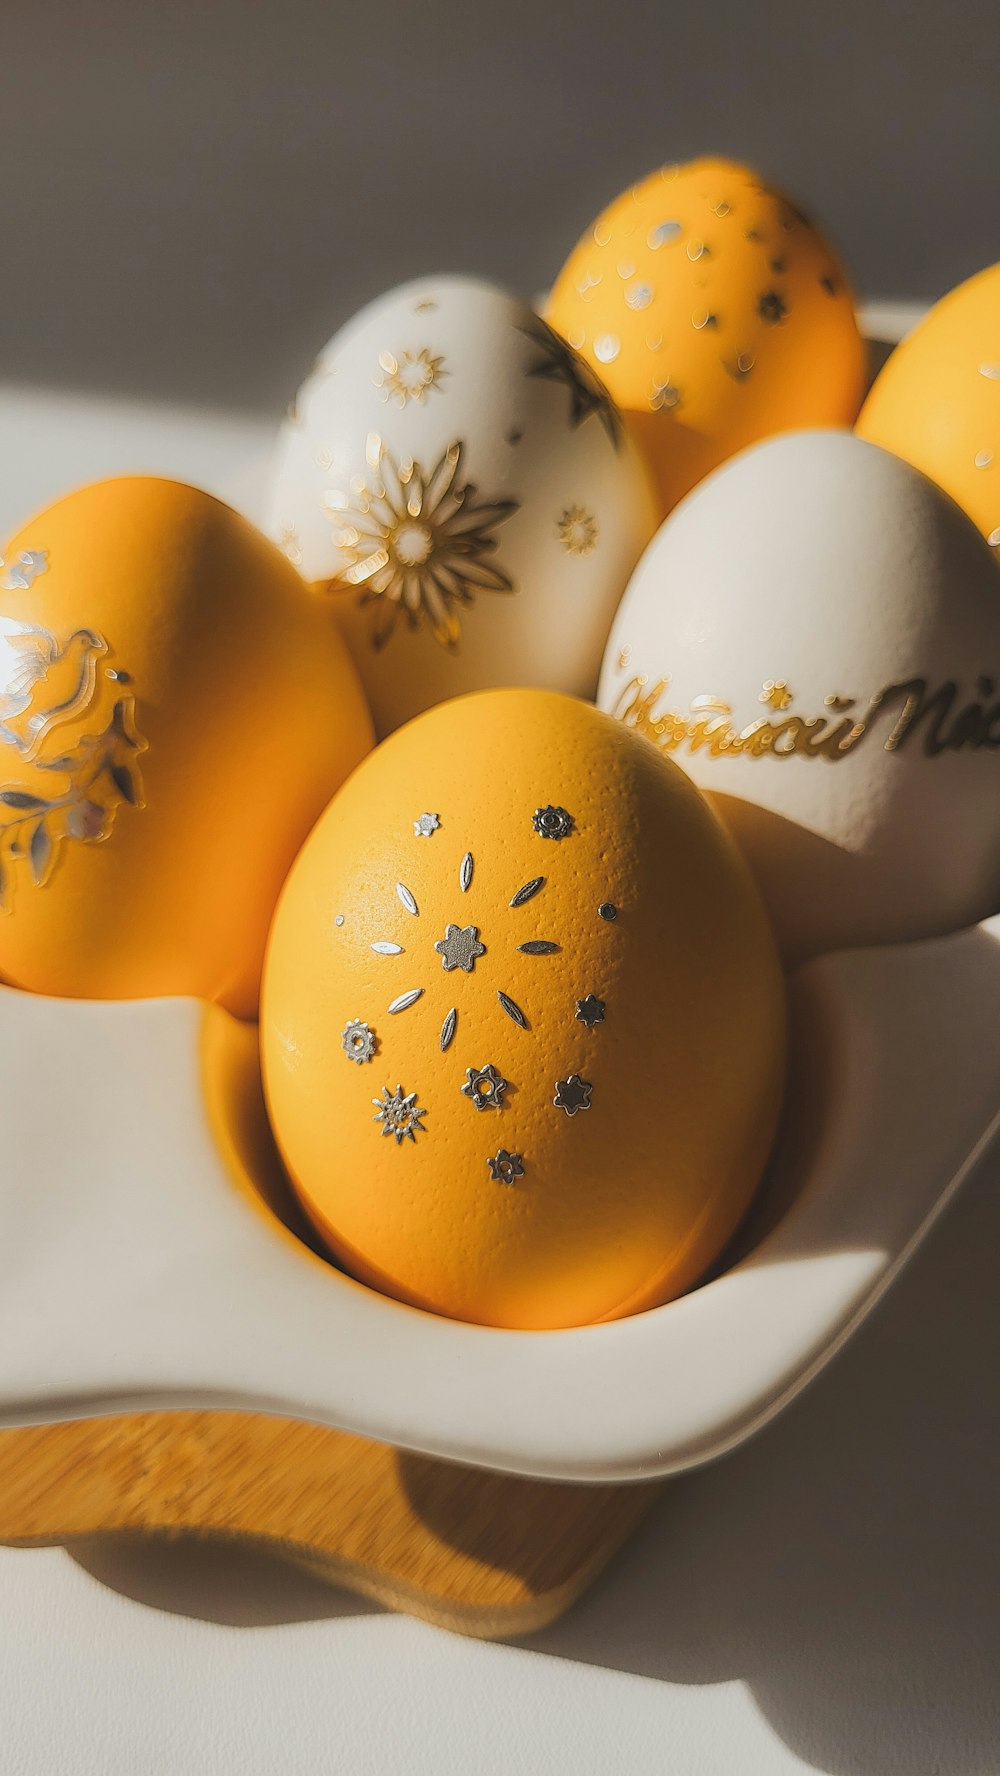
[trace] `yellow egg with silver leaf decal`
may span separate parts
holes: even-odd
[[[371,723],[360,686],[334,621],[278,551],[242,517],[204,492],[166,479],[125,477],[82,488],[33,518],[4,548],[0,574],[0,976],[19,988],[72,997],[117,998],[186,994],[217,1000],[241,1016],[255,1016],[264,943],[275,901],[292,858],[324,804],[372,743]]]

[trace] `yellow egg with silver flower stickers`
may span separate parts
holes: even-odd
[[[770,1147],[783,1081],[784,989],[769,928],[740,853],[691,781],[652,746],[588,704],[544,691],[500,690],[447,702],[384,741],[336,796],[301,850],[279,902],[266,956],[261,1025],[264,1077],[273,1128],[304,1208],[336,1256],[354,1277],[422,1309],[490,1325],[546,1329],[620,1317],[660,1303],[690,1287],[717,1256],[747,1208]]]

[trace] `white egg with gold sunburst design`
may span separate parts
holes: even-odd
[[[604,387],[590,367],[523,302],[491,285],[464,277],[436,277],[402,286],[363,309],[327,345],[296,398],[281,434],[271,496],[270,531],[304,576],[334,599],[382,734],[450,695],[504,684],[540,685],[593,696],[606,637],[629,575],[655,527],[656,513],[648,472]]]

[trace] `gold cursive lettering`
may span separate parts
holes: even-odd
[[[663,706],[672,680],[668,674],[649,687],[647,677],[636,674],[624,687],[612,712],[621,722],[643,734],[665,752],[706,752],[713,758],[807,757],[835,763],[848,756],[873,731],[890,723],[881,745],[889,753],[899,752],[916,733],[927,757],[934,758],[947,751],[1000,749],[1000,701],[995,701],[995,678],[984,674],[977,681],[978,700],[967,703],[953,715],[960,687],[950,679],[931,692],[923,677],[894,682],[872,695],[862,713],[856,711],[857,698],[831,694],[824,699],[827,714],[809,717],[787,712],[794,699],[784,680],[766,680],[759,701],[767,702],[781,717],[773,720],[763,715],[737,729],[732,705],[713,693],[692,697],[687,713]]]

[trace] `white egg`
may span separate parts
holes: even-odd
[[[710,794],[750,860],[788,958],[856,944],[909,939],[954,930],[994,912],[1000,904],[1000,602],[993,555],[963,511],[913,467],[844,430],[790,433],[749,449],[709,476],[669,517],[639,563],[613,627],[601,679],[599,704],[645,731]]]
[[[496,288],[471,279],[437,277],[398,288],[361,311],[327,346],[297,397],[281,436],[271,499],[270,532],[310,582],[333,582],[345,631],[382,734],[448,695],[504,684],[539,685],[592,697],[611,620],[629,575],[656,525],[656,506],[647,470],[597,375],[527,305]],[[479,761],[484,774],[499,761]]]

